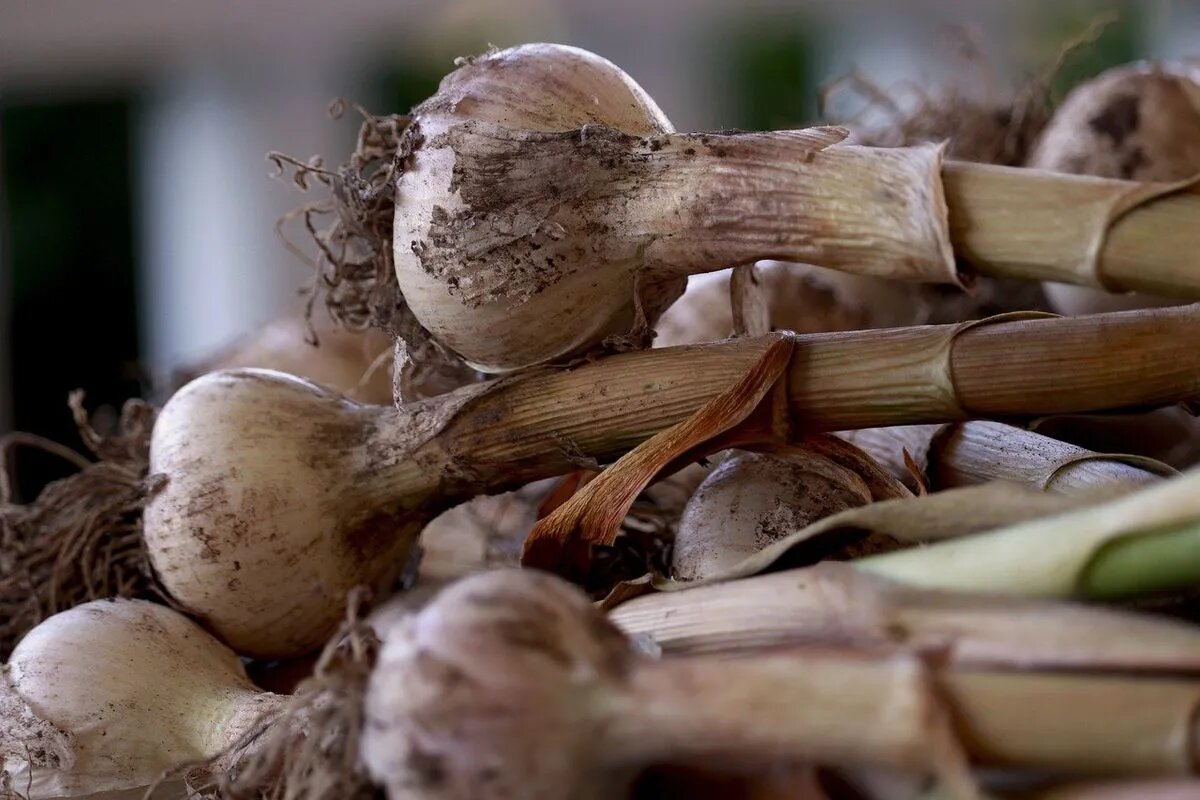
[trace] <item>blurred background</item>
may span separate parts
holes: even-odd
[[[979,39],[986,68],[969,77],[982,93],[1008,91],[1051,63],[1064,42],[1101,14],[1116,11],[1120,18],[1060,75],[1064,85],[1130,59],[1194,55],[1200,52],[1200,2],[799,2],[684,0],[461,0],[291,0],[176,2],[169,0],[0,0],[0,432],[25,429],[74,446],[80,445],[64,401],[73,387],[87,390],[87,405],[112,419],[122,400],[164,385],[172,371],[198,360],[298,303],[297,289],[310,277],[305,266],[281,246],[274,229],[276,218],[305,199],[288,183],[272,179],[264,154],[273,148],[303,158],[319,153],[335,164],[348,154],[358,125],[355,119],[330,120],[325,109],[339,95],[379,112],[402,112],[431,93],[456,56],[538,39],[576,44],[614,60],[642,84],[681,130],[796,126],[815,119],[818,85],[856,68],[885,87],[907,79],[929,88],[962,76],[963,64],[946,45],[945,25],[967,25]],[[47,456],[22,462],[23,485],[38,486],[58,468]]]

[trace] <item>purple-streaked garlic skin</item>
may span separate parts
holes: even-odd
[[[475,574],[442,591],[432,604],[383,633],[383,645],[363,703],[367,716],[361,743],[361,759],[372,779],[395,800],[498,800],[520,796],[548,800],[597,800],[617,796],[634,775],[603,760],[601,740],[608,720],[621,712],[624,680],[633,658],[628,642],[577,589],[554,577],[530,571],[499,570]]]
[[[1140,63],[1114,68],[1075,88],[1060,106],[1030,155],[1027,166],[1050,171],[1138,181],[1165,182],[1182,181],[1200,174],[1200,64],[1184,62]],[[1178,302],[1139,293],[1115,294],[1096,289],[1048,282],[1044,289],[1054,308],[1061,313],[1075,315],[1179,304]]]

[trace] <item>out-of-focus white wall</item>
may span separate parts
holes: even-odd
[[[354,90],[352,79],[339,80],[338,71],[319,62],[290,60],[287,64],[203,64],[180,69],[154,86],[139,124],[137,147],[141,162],[140,213],[143,267],[140,302],[146,361],[151,372],[162,376],[178,365],[201,360],[247,330],[297,306],[295,289],[311,275],[299,260],[285,252],[274,232],[274,221],[302,199],[288,184],[267,179],[271,168],[263,155],[271,145],[306,158],[311,154],[347,152],[353,141],[352,125],[334,125],[322,112],[333,96]]]

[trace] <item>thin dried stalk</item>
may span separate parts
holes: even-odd
[[[1145,615],[1053,601],[931,591],[883,581],[846,564],[826,562],[815,566],[633,598],[609,610],[609,619],[629,635],[650,635],[665,653],[733,652],[752,649],[817,643],[909,648],[924,652],[942,652],[947,662],[962,666],[1025,669],[1074,669],[1098,672],[1135,672],[1200,673],[1200,632],[1192,625]]]
[[[1020,593],[1025,595],[1112,598],[1191,587],[1200,582],[1200,562],[1194,556],[1200,544],[1200,470],[1193,469],[1183,475],[1094,506],[924,548],[869,557],[855,562],[861,568],[910,585],[969,591]]]
[[[868,429],[841,434],[849,441],[865,450],[900,477],[911,475],[905,454],[911,457],[926,485],[933,490],[978,484],[993,480],[1003,480],[1034,486],[1043,490],[1068,493],[1089,492],[1099,487],[1139,487],[1179,473],[1175,469],[1155,460],[1140,456],[1096,453],[1021,428],[994,422],[975,421],[941,426],[908,426]]]
[[[636,671],[633,678],[638,706],[616,721],[613,740],[637,742],[626,746],[693,760],[733,753],[756,754],[759,758],[803,756],[824,763],[872,763],[903,768],[931,769],[949,778],[957,771],[947,757],[942,714],[949,714],[953,732],[974,761],[995,766],[1015,766],[1085,774],[1192,775],[1196,761],[1195,715],[1200,709],[1200,681],[1032,672],[1004,672],[928,666],[915,657],[875,657],[825,650],[790,650],[763,656],[669,658]]]

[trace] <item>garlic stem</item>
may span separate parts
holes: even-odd
[[[879,579],[844,563],[825,562],[814,566],[634,597],[609,610],[609,619],[628,635],[650,635],[666,654],[714,653],[823,642],[850,642],[872,646],[898,646],[919,651],[943,648],[947,662],[965,666],[1185,673],[1200,673],[1200,633],[1193,625],[1168,619],[1062,601],[926,590]]]
[[[1145,593],[1149,575],[1156,591],[1188,590],[1200,583],[1200,520],[1167,525],[1160,529],[1141,533],[1138,537],[1114,540],[1098,551],[1081,577],[1079,591],[1081,596],[1100,600],[1125,598]]]
[[[627,689],[629,702],[608,732],[613,750],[631,749],[651,761],[705,762],[710,759],[745,764],[802,756],[817,762],[874,764],[897,767],[937,769],[933,716],[938,696],[944,697],[970,754],[982,763],[1088,774],[1192,774],[1198,754],[1194,716],[1200,704],[1200,682],[948,669],[929,672],[917,661],[848,657],[845,653],[795,652],[776,655],[733,657],[694,656],[638,665]]]

